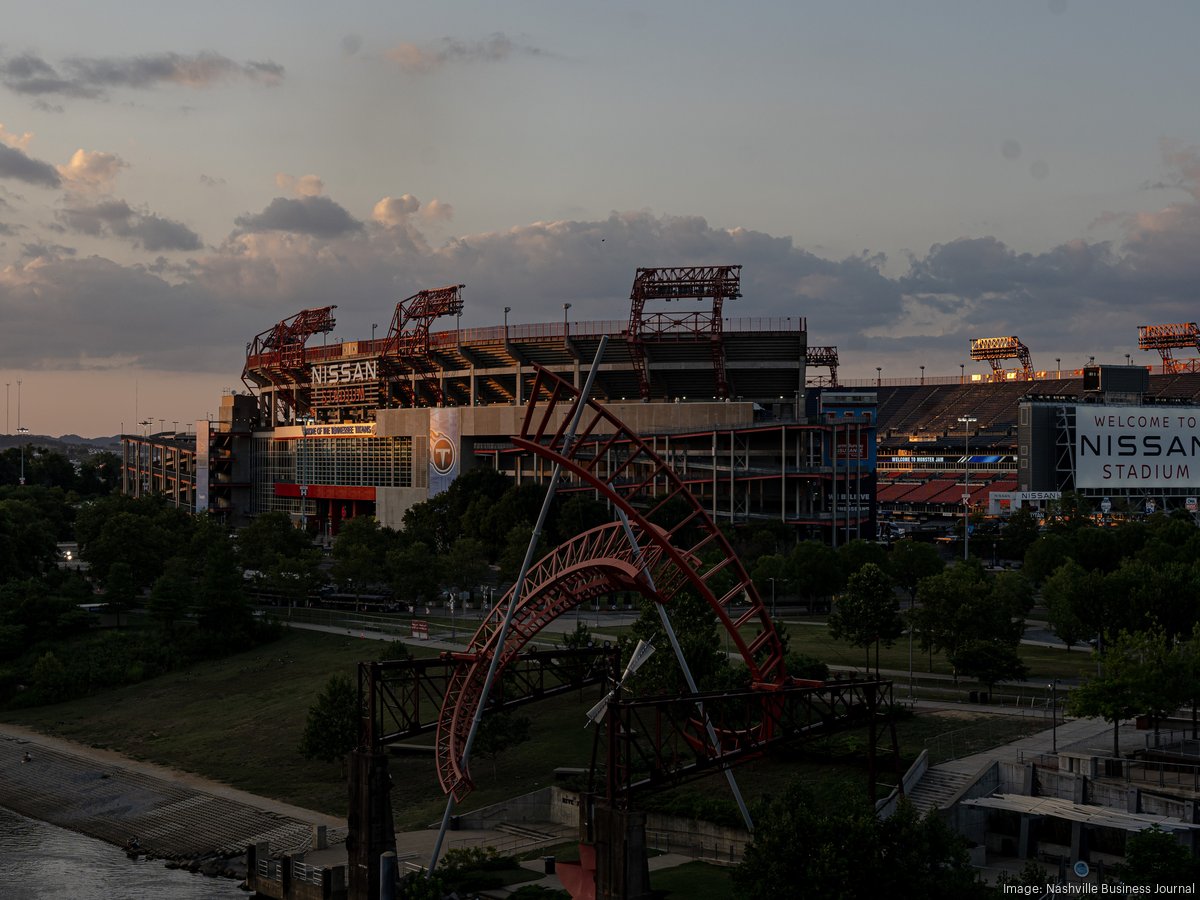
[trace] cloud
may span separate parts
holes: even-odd
[[[33,243],[27,243],[22,246],[21,259],[29,260],[43,258],[55,258],[75,256],[77,252],[75,248],[57,244]]]
[[[206,88],[230,81],[247,81],[271,87],[280,84],[286,71],[280,64],[267,61],[236,62],[216,52],[206,51],[188,55],[171,52],[123,58],[115,57],[68,57],[58,67],[31,52],[0,61],[0,83],[19,94],[41,97],[57,95],[71,98],[96,99],[104,97],[109,89],[122,88],[145,90],[169,83],[194,88]]]
[[[52,165],[30,158],[22,150],[0,143],[0,178],[11,178],[35,185],[56,188],[60,185],[60,176]]]
[[[399,43],[386,52],[386,56],[403,71],[412,74],[425,74],[448,65],[459,63],[499,63],[516,56],[540,57],[549,55],[546,51],[527,45],[518,45],[502,33],[495,33],[485,40],[469,42],[447,37],[430,45],[422,46],[407,42]]]
[[[298,197],[311,197],[321,195],[324,191],[324,183],[318,176],[309,174],[298,178],[284,173],[277,173],[275,177],[275,184],[282,190],[288,191]]]
[[[785,237],[745,228],[719,228],[702,217],[661,215],[645,210],[614,212],[603,218],[536,222],[431,244],[419,228],[429,207],[410,194],[381,198],[365,223],[325,196],[275,199],[258,214],[247,214],[220,245],[202,249],[190,231],[169,240],[171,223],[111,199],[101,203],[68,203],[57,223],[68,230],[132,239],[147,247],[192,245],[188,257],[124,266],[95,257],[75,258],[54,243],[30,241],[25,258],[0,272],[0,350],[14,366],[38,364],[46,346],[86,347],[94,358],[137,356],[137,364],[184,371],[240,372],[242,348],[252,335],[302,308],[339,303],[339,331],[349,339],[361,337],[402,297],[439,284],[467,285],[464,327],[495,325],[511,305],[510,323],[561,321],[563,302],[573,303],[573,320],[626,320],[631,282],[638,266],[741,264],[743,296],[725,305],[727,317],[807,318],[810,343],[840,347],[843,374],[918,375],[918,364],[929,363],[929,374],[945,374],[966,360],[970,338],[1017,333],[1033,352],[1035,367],[1045,368],[1056,354],[1068,364],[1094,354],[1118,358],[1134,344],[1137,324],[1193,320],[1195,284],[1200,277],[1200,201],[1192,195],[1157,210],[1112,220],[1120,236],[1112,241],[1067,240],[1036,252],[1019,252],[993,236],[957,237],[910,255],[904,273],[891,277],[885,257],[866,252],[838,259],[820,257]],[[1187,188],[1195,183],[1189,156],[1181,152],[1171,155],[1171,176]],[[132,323],[128,329],[95,324],[97,303],[111,321]]]
[[[58,220],[69,230],[95,237],[112,236],[128,239],[135,245],[151,252],[200,250],[203,245],[198,235],[184,224],[152,214],[134,211],[124,200],[107,200],[95,204],[70,206],[58,212]]]
[[[53,66],[35,55],[27,53],[10,59],[0,59],[0,82],[16,93],[38,97],[49,95],[88,99],[101,97],[102,92],[97,89],[61,76]]]
[[[422,219],[429,222],[449,222],[453,217],[454,211],[451,204],[440,201],[435,198],[423,207],[420,212]]]
[[[362,230],[363,224],[354,218],[340,205],[326,197],[310,196],[296,199],[276,198],[259,214],[239,216],[235,221],[238,226],[247,231],[282,231],[310,235],[323,238],[331,238]]]
[[[128,165],[115,154],[98,151],[89,152],[81,148],[76,150],[67,164],[56,167],[58,173],[69,188],[75,190],[106,191],[110,190],[120,170]]]
[[[1,122],[0,125],[0,143],[22,151],[26,151],[33,138],[32,132],[25,132],[19,136],[7,130]]]
[[[420,201],[416,198],[409,194],[405,194],[397,198],[387,196],[378,201],[373,208],[372,219],[376,222],[387,227],[395,227],[407,222],[409,218],[420,209]]]

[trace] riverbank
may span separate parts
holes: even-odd
[[[139,853],[217,874],[244,877],[243,856],[247,846],[267,840],[274,852],[300,852],[312,846],[314,826],[325,826],[329,843],[344,841],[345,821],[248,793],[177,770],[125,758],[117,754],[49,736],[12,724],[0,724],[0,806],[125,848],[135,838]]]

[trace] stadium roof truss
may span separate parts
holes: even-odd
[[[1034,376],[1030,352],[1027,346],[1022,343],[1017,336],[1004,336],[998,337],[973,338],[970,342],[970,359],[978,361],[988,361],[993,371],[990,380],[999,382],[1009,380],[1003,364],[1005,360],[1016,359],[1021,366],[1014,375],[1019,379],[1029,381],[1033,380]]]
[[[637,269],[630,297],[629,343],[642,398],[648,400],[652,393],[645,349],[649,343],[710,341],[718,399],[730,397],[722,333],[722,309],[725,300],[740,297],[740,265],[724,265]],[[647,312],[646,303],[667,303],[680,300],[712,300],[710,310],[682,312],[659,310]]]
[[[1173,350],[1180,349],[1196,350],[1200,354],[1200,329],[1195,322],[1138,326],[1138,346],[1140,350],[1158,350],[1162,360],[1162,373],[1169,374],[1200,371],[1200,358],[1174,359]]]

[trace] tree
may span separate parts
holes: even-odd
[[[163,574],[155,582],[151,589],[148,607],[152,618],[162,627],[168,638],[173,637],[176,623],[194,603],[194,587],[190,564],[186,558],[177,556],[167,561]]]
[[[886,573],[888,569],[888,552],[883,546],[873,541],[855,539],[839,547],[837,552],[843,574],[848,578],[868,564],[874,564]]]
[[[414,542],[389,551],[385,559],[386,563],[385,568],[397,599],[415,606],[421,600],[428,602],[437,594],[438,586],[437,568],[429,548],[424,543]]]
[[[911,602],[915,604],[917,587],[921,579],[940,573],[945,566],[934,545],[908,539],[895,542],[890,549],[888,569],[896,584],[908,592]]]
[[[196,597],[199,627],[236,647],[245,647],[250,640],[253,630],[253,616],[244,591],[244,581],[237,567],[235,554],[228,535],[216,520],[205,517],[198,520],[197,531],[190,548],[190,555],[193,566],[199,573]]]
[[[1149,714],[1157,719],[1180,706],[1194,690],[1194,685],[1187,683],[1188,669],[1184,655],[1172,653],[1162,629],[1147,632],[1121,632],[1100,654],[1102,673],[1086,681],[1069,694],[1068,707],[1074,716],[1099,716],[1113,723],[1113,757],[1120,757],[1119,722],[1139,714]]]
[[[894,815],[882,822],[865,806],[844,808],[832,813],[815,810],[811,796],[797,783],[756,809],[754,839],[732,877],[737,896],[761,898],[808,897],[844,900],[878,895],[884,884],[890,896],[928,898],[932,900],[967,900],[989,896],[969,862],[964,841],[933,813],[922,818],[904,801]]]
[[[121,614],[132,608],[138,595],[138,591],[131,566],[123,560],[118,560],[110,566],[107,577],[105,594],[106,608],[116,614],[118,627],[121,623]]]
[[[577,621],[576,626],[573,632],[564,633],[562,640],[562,644],[565,648],[572,649],[580,649],[592,646],[593,642],[593,636],[587,623],[582,621]]]
[[[358,691],[347,675],[332,675],[323,690],[309,710],[299,749],[302,757],[328,762],[342,758],[344,767],[344,756],[357,746],[360,715]]]
[[[796,546],[788,557],[784,572],[789,583],[807,602],[810,608],[836,593],[845,583],[840,559],[836,551],[819,541],[803,541]]]
[[[489,572],[484,544],[479,539],[468,537],[460,537],[451,546],[448,552],[442,559],[442,576],[445,583],[452,584],[462,590],[471,591],[485,579]]]
[[[931,652],[942,650],[953,665],[956,658],[962,658],[959,651],[973,641],[998,642],[1015,649],[1023,632],[1024,595],[1015,582],[988,583],[978,562],[974,560],[967,563],[959,563],[934,576],[922,580],[918,587],[918,598],[921,605],[913,617],[921,631],[922,648]]]
[[[666,609],[683,653],[699,690],[703,691],[728,686],[731,677],[728,657],[723,650],[715,614],[706,601],[685,589],[677,593],[667,605]],[[633,691],[643,694],[688,692],[687,684],[661,622],[655,601],[644,599],[640,603],[641,614],[631,627],[629,634],[620,638],[622,659],[628,659],[639,638],[648,642],[657,650],[627,683]]]
[[[520,521],[508,529],[497,560],[500,575],[506,582],[516,580],[527,551],[533,527],[530,521]],[[535,562],[548,551],[544,537],[539,542],[532,558]]]
[[[1194,886],[1200,876],[1200,867],[1193,855],[1174,834],[1163,831],[1160,826],[1154,825],[1149,828],[1128,836],[1126,840],[1125,863],[1114,867],[1114,874],[1127,885],[1150,886],[1183,885]]]
[[[1056,533],[1048,533],[1038,538],[1027,550],[1024,557],[1023,572],[1036,584],[1040,584],[1069,559],[1071,546],[1067,537]]]
[[[382,528],[374,517],[360,516],[344,522],[334,543],[332,553],[334,561],[331,574],[337,581],[352,588],[357,597],[372,585],[383,580],[385,558],[392,542],[391,533]]]
[[[973,639],[962,645],[950,659],[955,671],[978,680],[985,685],[990,695],[997,682],[1023,679],[1028,673],[1028,669],[1017,653],[1015,645],[1004,640],[988,639]]]
[[[279,563],[280,559],[292,559],[301,558],[314,549],[309,536],[293,525],[289,516],[282,512],[267,512],[259,515],[238,532],[238,561],[243,568],[265,572]]]
[[[1000,553],[1002,558],[1010,560],[1023,560],[1027,551],[1039,537],[1039,527],[1037,519],[1031,508],[1022,506],[1012,512],[1000,530]]]
[[[879,672],[879,643],[890,646],[905,629],[892,581],[882,569],[869,561],[850,577],[846,590],[837,600],[828,621],[831,636],[866,650],[868,669],[870,662],[870,646],[875,647],[877,677]]]
[[[530,739],[531,720],[523,716],[516,716],[506,712],[494,712],[484,716],[477,731],[472,750],[492,762],[493,778],[497,774],[497,756]]]

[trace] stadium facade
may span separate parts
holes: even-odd
[[[965,511],[1002,514],[1022,504],[1041,506],[1071,490],[1102,511],[1195,510],[1200,490],[1200,464],[1194,461],[1200,415],[1200,359],[1174,360],[1173,348],[1200,342],[1200,328],[1139,326],[1141,348],[1163,353],[1162,371],[1135,365],[1035,370],[1029,349],[1015,337],[972,340],[971,359],[990,363],[992,372],[918,378],[839,381],[837,348],[809,346],[805,318],[727,319],[724,304],[740,296],[740,266],[638,269],[631,292],[628,320],[572,322],[565,302],[563,321],[509,326],[508,320],[485,328],[434,330],[438,319],[462,316],[462,285],[422,291],[398,303],[385,337],[329,342],[336,306],[305,310],[258,334],[248,345],[242,391],[223,396],[217,420],[197,422],[195,434],[124,435],[124,489],[129,494],[161,493],[185,508],[213,511],[238,525],[263,512],[282,511],[310,530],[331,535],[345,518],[367,514],[398,528],[407,509],[442,491],[457,474],[485,464],[520,481],[544,479],[548,473],[512,446],[540,366],[580,386],[603,337],[608,339],[592,393],[653,446],[719,522],[740,525],[775,519],[833,544],[877,535],[876,520],[931,522],[961,517]],[[607,444],[608,467],[634,478],[638,468],[621,467],[623,447]]]
[[[372,340],[328,342],[335,306],[304,310],[253,338],[242,376],[248,390],[223,395],[217,420],[198,422],[194,434],[123,435],[125,492],[163,494],[182,507],[218,513],[236,526],[264,512],[281,511],[314,532],[331,536],[348,517],[374,514],[384,526],[400,527],[406,510],[445,489],[456,476],[475,466],[488,465],[520,482],[549,476],[536,460],[517,451],[509,437],[519,432],[539,366],[580,387],[603,338],[608,338],[591,394],[653,445],[718,521],[739,526],[772,519],[833,543],[874,535],[875,391],[806,389],[807,335],[805,318],[743,319],[725,317],[723,303],[740,296],[739,266],[638,269],[627,321],[570,322],[566,303],[563,322],[517,325],[501,324],[483,328],[433,330],[436,319],[462,315],[461,284],[420,292],[398,303],[387,336]],[[637,479],[638,467],[622,466],[627,449],[598,432],[586,438],[602,446],[608,469]]]

